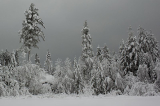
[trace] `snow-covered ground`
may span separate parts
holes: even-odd
[[[47,97],[47,96],[42,98],[41,96],[35,96],[29,97],[31,96],[25,97],[7,98],[1,98],[0,101],[0,106],[52,106],[50,105],[55,106],[160,106],[160,96],[141,97],[129,96],[92,96],[88,97],[80,96],[79,97],[73,96],[65,96],[61,95],[63,96],[59,96]]]

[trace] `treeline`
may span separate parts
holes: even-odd
[[[0,57],[0,96],[6,96],[29,95],[35,95],[49,93],[58,94],[62,93],[71,94],[80,94],[97,95],[101,94],[120,95],[129,95],[148,96],[160,95],[160,63],[159,48],[158,43],[155,38],[151,31],[147,31],[141,27],[138,28],[137,35],[134,35],[131,27],[129,27],[128,39],[120,44],[119,51],[118,53],[112,53],[106,45],[103,47],[97,47],[97,52],[93,54],[92,45],[92,39],[89,30],[88,25],[86,20],[84,26],[82,30],[82,54],[77,60],[75,57],[73,63],[68,57],[64,62],[60,59],[57,60],[54,66],[51,58],[51,54],[48,49],[46,56],[46,60],[44,63],[44,67],[42,67],[38,54],[35,55],[35,64],[32,64],[30,60],[30,53],[32,48],[36,47],[41,37],[44,41],[44,35],[42,30],[37,25],[41,25],[45,28],[43,23],[41,19],[39,18],[38,9],[35,8],[34,4],[31,4],[28,11],[25,11],[26,18],[22,24],[22,28],[20,32],[20,41],[23,43],[21,48],[14,51],[10,54],[7,50],[1,52]],[[25,58],[26,53],[28,53],[28,60],[20,59],[20,57]]]

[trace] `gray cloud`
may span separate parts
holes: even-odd
[[[20,47],[18,32],[21,29],[22,25],[21,25],[24,18],[24,11],[28,9],[31,3],[35,3],[36,7],[39,8],[39,12],[40,16],[44,22],[46,29],[43,29],[46,36],[46,42],[41,41],[39,44],[40,49],[33,49],[32,53],[38,53],[41,59],[42,65],[48,48],[50,50],[52,57],[53,62],[58,58],[64,59],[68,57],[72,59],[76,56],[81,56],[81,30],[83,26],[84,21],[88,19],[88,24],[90,29],[90,33],[93,40],[92,45],[95,52],[97,45],[103,46],[105,42],[110,49],[110,50],[114,51],[118,51],[119,45],[121,43],[122,39],[126,40],[128,36],[128,27],[131,25],[133,28],[135,36],[137,33],[137,29],[139,25],[148,30],[151,29],[158,41],[160,41],[159,31],[160,23],[159,19],[160,15],[159,10],[160,0],[45,0],[0,0],[0,12],[1,16],[0,21],[0,49],[8,49],[11,51]]]

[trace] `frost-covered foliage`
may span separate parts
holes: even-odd
[[[22,24],[22,28],[19,32],[20,38],[20,42],[22,42],[23,43],[22,48],[22,49],[26,48],[27,51],[25,52],[28,52],[28,61],[30,57],[30,51],[32,47],[37,48],[38,48],[37,44],[39,43],[41,37],[44,40],[45,37],[43,32],[38,25],[40,25],[44,27],[45,29],[44,24],[42,20],[39,16],[38,9],[34,7],[36,6],[32,3],[29,8],[29,10],[26,10],[24,14],[26,18],[25,19]]]

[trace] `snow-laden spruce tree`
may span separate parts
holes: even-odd
[[[103,54],[102,53],[103,58],[102,63],[101,61],[104,72],[105,76],[110,76],[111,78],[110,74],[111,76],[111,70],[112,58],[109,52],[109,49],[106,45],[105,43],[105,46],[102,48]]]
[[[159,48],[158,42],[157,42],[155,37],[154,36],[151,31],[147,31],[145,30],[141,27],[139,27],[138,30],[138,38],[139,48],[138,46],[139,50],[139,64],[146,64],[148,69],[148,73],[150,77],[151,82],[154,82],[156,79],[156,72],[153,70],[155,66],[156,62],[159,58],[159,51],[158,46]]]
[[[129,36],[127,41],[125,45],[125,48],[124,49],[120,48],[123,50],[124,50],[126,51],[121,51],[121,65],[122,65],[124,70],[126,74],[130,71],[133,72],[133,73],[135,76],[138,69],[139,64],[138,55],[138,44],[136,40],[136,36],[133,35],[132,29],[133,28],[129,27]]]
[[[52,63],[51,58],[51,54],[48,49],[46,56],[46,61],[44,63],[44,69],[48,72],[46,73],[53,74],[52,69]]]
[[[40,65],[40,59],[37,53],[36,52],[35,59],[35,64]]]
[[[101,63],[103,59],[102,48],[98,46],[97,49],[96,56],[94,56],[93,70],[91,72],[91,86],[94,92],[95,95],[96,93],[96,95],[104,93],[104,89],[103,85],[104,77],[105,73],[104,75],[103,70],[102,63]]]
[[[91,71],[93,67],[93,61],[92,57],[93,59],[93,55],[92,44],[91,46],[92,39],[89,33],[89,30],[88,25],[86,20],[83,28],[82,31],[82,47],[81,62],[81,66],[80,66],[83,79],[87,81],[89,81],[91,76]]]
[[[39,26],[37,25],[40,25],[44,27],[45,28],[42,20],[39,16],[38,9],[34,7],[36,6],[32,3],[29,8],[29,10],[26,10],[24,14],[25,14],[25,19],[22,24],[22,28],[19,32],[20,38],[20,44],[21,42],[23,43],[22,48],[23,50],[24,48],[27,53],[28,51],[28,62],[30,58],[30,52],[33,47],[36,48],[38,48],[38,45],[36,45],[40,42],[40,38],[42,38],[44,40],[45,37],[43,32]]]
[[[124,73],[125,68],[127,67],[126,54],[126,46],[125,48],[126,45],[123,39],[122,38],[122,43],[120,45],[119,49],[119,53],[120,67],[122,72]]]
[[[159,51],[158,46],[159,48],[158,42],[154,36],[151,31],[147,31],[145,30],[141,27],[139,27],[138,30],[138,42],[139,44],[140,58],[141,56],[140,60],[140,64],[143,64],[144,60],[143,59],[143,54],[146,53],[151,56],[152,61],[155,63],[156,63],[156,61],[159,57]]]

